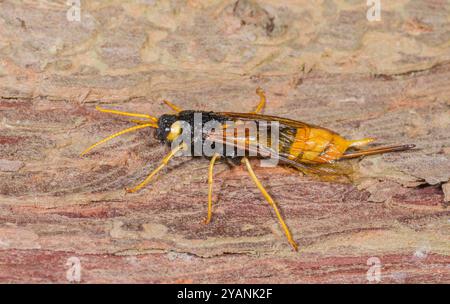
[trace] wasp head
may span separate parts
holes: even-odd
[[[160,116],[158,120],[158,127],[155,134],[157,139],[161,140],[162,141],[173,141],[181,132],[182,131],[180,125],[178,121],[178,116],[176,115],[165,114],[161,116]]]

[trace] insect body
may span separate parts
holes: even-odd
[[[146,179],[132,189],[125,189],[129,192],[135,192],[143,187],[181,150],[187,150],[190,145],[192,151],[196,145],[208,143],[217,146],[232,147],[233,154],[224,153],[231,149],[224,149],[211,155],[198,155],[210,157],[208,176],[209,191],[208,196],[208,209],[205,223],[209,223],[212,216],[212,200],[213,168],[217,159],[222,158],[240,159],[245,165],[250,176],[265,198],[272,207],[289,242],[294,249],[298,247],[280,213],[276,204],[255,175],[249,157],[266,158],[272,153],[276,154],[281,164],[292,166],[299,169],[306,168],[312,168],[316,165],[332,163],[339,160],[375,154],[412,149],[415,145],[400,145],[359,150],[375,139],[369,138],[354,140],[349,140],[330,130],[298,121],[279,117],[259,114],[265,104],[266,98],[262,89],[258,88],[256,92],[260,97],[260,101],[255,111],[248,113],[191,111],[184,111],[168,101],[163,101],[176,112],[172,114],[165,114],[158,118],[150,115],[124,112],[99,108],[97,110],[108,113],[142,118],[146,120],[131,120],[137,125],[114,134],[96,143],[85,150],[82,156],[95,147],[118,136],[129,132],[148,127],[156,129],[155,136],[164,143],[171,144],[172,148],[157,168],[152,171]],[[271,136],[263,137],[249,133],[248,129],[252,126],[258,130],[267,127],[267,122],[276,122],[276,131],[272,127],[268,128],[269,136],[278,131],[278,141],[274,143]],[[173,145],[180,138],[187,127],[191,128],[189,142],[183,142]],[[212,130],[206,130],[202,127],[213,120],[219,127]],[[196,116],[200,116],[200,131],[195,133]],[[232,122],[233,128],[229,127]]]

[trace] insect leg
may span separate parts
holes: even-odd
[[[204,222],[207,224],[210,222],[212,215],[212,200],[213,180],[213,169],[216,159],[220,157],[219,153],[215,153],[211,159],[210,162],[208,174],[208,210],[207,217]]]
[[[182,111],[183,110],[179,107],[175,105],[169,101],[167,100],[163,100],[163,102],[173,110],[178,113]]]
[[[255,114],[256,114],[260,112],[264,106],[266,101],[265,93],[263,89],[259,87],[256,89],[256,93],[260,96],[260,101],[256,108],[253,112],[250,113]]]
[[[132,127],[121,131],[109,136],[106,138],[92,145],[83,151],[80,156],[82,156],[84,155],[97,146],[106,142],[116,137],[126,133],[131,132],[136,130],[145,128],[150,127],[157,128],[157,125],[152,123],[148,123]]]
[[[166,166],[172,157],[179,151],[187,148],[187,144],[183,143],[182,144],[178,146],[174,149],[170,151],[168,155],[165,156],[158,167],[149,174],[145,180],[133,188],[125,190],[129,193],[132,193],[137,191],[141,189],[143,187],[150,182],[154,175],[156,175],[162,168]]]
[[[274,210],[278,219],[287,238],[289,243],[290,243],[294,250],[296,251],[298,250],[298,246],[296,242],[294,240],[291,234],[289,229],[283,219],[280,213],[276,204],[272,198],[265,189],[264,187],[256,176],[249,161],[247,157],[244,157],[243,160],[246,166],[250,176],[263,195],[264,197]]]
[[[358,148],[366,145],[375,140],[374,138],[362,138],[364,139],[355,140],[351,140],[349,141],[350,143],[349,147]]]

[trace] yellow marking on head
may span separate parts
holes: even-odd
[[[170,132],[168,134],[166,138],[168,141],[172,141],[176,139],[181,133],[182,132],[181,123],[180,121],[175,121],[171,126]]]

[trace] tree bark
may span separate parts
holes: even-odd
[[[329,0],[317,5],[309,1],[282,2],[272,1],[190,1],[183,3],[128,1],[106,4],[102,1],[82,1],[81,21],[68,21],[65,1],[38,5],[0,0],[0,282],[58,282],[79,281],[70,276],[71,256],[80,261],[82,282],[228,283],[371,282],[395,283],[450,282],[449,194],[450,164],[450,85],[449,6],[446,2],[406,1],[396,5],[383,2],[380,22],[367,21],[365,3],[342,5]],[[136,185],[156,166],[168,150],[154,138],[154,130],[146,129],[122,136],[81,158],[79,154],[91,144],[130,125],[126,118],[96,112],[95,105],[158,116],[171,111],[160,100],[167,99],[184,109],[249,112],[257,105],[256,87],[264,88],[269,98],[264,112],[324,126],[352,139],[375,136],[381,144],[417,144],[413,151],[373,156],[347,163],[353,167],[352,183],[321,180],[284,167],[260,168],[255,161],[255,172],[279,206],[301,250],[292,252],[272,210],[249,178],[244,167],[231,168],[221,162],[215,167],[213,219],[209,225],[202,224],[207,208],[207,159],[176,158],[150,185],[136,194],[125,194],[124,188]],[[373,278],[372,267],[381,267],[381,278]]]

